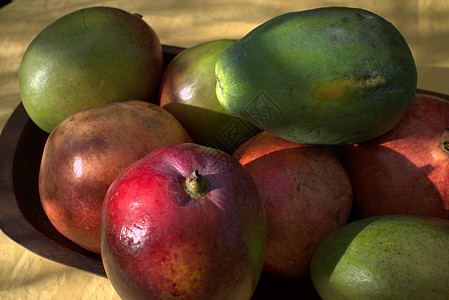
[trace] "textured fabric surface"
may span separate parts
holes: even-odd
[[[279,1],[265,0],[216,0],[212,1],[198,0],[97,1],[69,0],[16,0],[0,9],[0,129],[4,126],[9,116],[20,101],[18,82],[18,69],[21,57],[31,40],[47,25],[61,16],[80,8],[97,5],[115,6],[131,12],[139,12],[158,34],[163,44],[187,47],[209,40],[224,38],[240,38],[256,26],[281,13],[324,6],[352,6],[370,10],[384,17],[396,26],[410,45],[418,68],[418,88],[449,94],[449,0],[371,0],[357,1],[317,0],[283,0]],[[108,280],[102,277],[57,263],[41,257],[24,248],[0,232],[0,299],[119,299]]]

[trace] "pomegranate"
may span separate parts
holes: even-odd
[[[311,258],[314,251],[322,239],[347,223],[351,211],[352,201],[352,189],[348,175],[335,155],[326,147],[301,144],[285,140],[265,131],[255,136],[240,146],[234,154],[255,182],[264,204],[267,224],[267,237],[264,268],[267,273],[286,278],[302,278],[308,275]]]
[[[392,214],[429,216],[449,219],[449,102],[437,96],[417,93],[411,106],[399,123],[390,132],[376,139],[349,147],[344,151],[343,162],[352,179],[354,191],[354,213],[357,218],[362,218],[370,216]]]

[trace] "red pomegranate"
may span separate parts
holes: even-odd
[[[346,224],[351,211],[352,201],[352,189],[348,175],[335,155],[326,147],[299,144],[285,140],[265,131],[255,136],[239,147],[233,155],[244,167],[254,180],[264,203],[267,226],[267,237],[264,270],[276,276],[291,278],[300,278],[308,275],[310,262],[315,249],[322,240],[331,233]]]
[[[397,214],[430,216],[449,219],[449,102],[439,97],[425,94],[417,93],[411,106],[399,123],[388,133],[371,141],[349,147],[345,150],[343,162],[353,182],[354,194],[354,213],[359,218],[377,215]]]

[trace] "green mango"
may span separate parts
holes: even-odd
[[[348,224],[331,234],[320,243],[312,258],[310,271],[313,284],[322,299],[377,299],[381,300],[394,299],[449,299],[449,220],[419,216],[393,215],[365,218]]]
[[[140,16],[129,13],[117,8],[107,7],[91,7],[75,11],[63,16],[47,26],[31,41],[22,58],[19,70],[19,85],[22,102],[29,116],[42,130],[49,132],[64,119],[82,109],[125,100],[142,100],[151,101],[155,96],[163,69],[162,47],[156,33]]]
[[[358,143],[380,136],[394,127],[411,104],[415,93],[417,82],[417,70],[410,48],[401,33],[387,20],[369,11],[347,7],[325,7],[310,10],[286,13],[273,18],[255,28],[229,48],[218,58],[215,68],[217,80],[216,91],[219,102],[230,113],[252,122],[262,129],[289,140],[300,143],[337,145]]]

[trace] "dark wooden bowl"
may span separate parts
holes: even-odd
[[[74,267],[101,275],[106,277],[100,256],[85,250],[64,237],[52,226],[41,205],[38,192],[38,175],[42,153],[48,134],[36,126],[29,118],[21,102],[10,117],[3,129],[0,138],[0,201],[2,208],[0,212],[0,227],[5,234],[18,243],[35,253],[49,259]],[[164,65],[168,64],[183,48],[168,46],[164,46]]]
[[[42,152],[48,135],[37,127],[29,118],[21,102],[15,110],[5,125],[0,137],[0,227],[5,234],[18,243],[36,254],[54,261],[103,276],[106,276],[100,256],[83,249],[60,234],[52,225],[45,214],[40,202],[38,191],[38,176]],[[312,285],[310,278],[300,281],[284,281],[263,275],[252,299],[320,299]],[[171,46],[163,46],[165,66],[184,48]],[[421,92],[435,95],[449,100],[449,96],[420,90]]]

